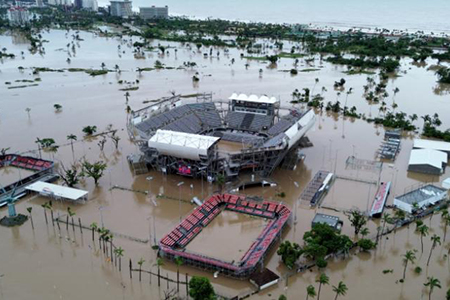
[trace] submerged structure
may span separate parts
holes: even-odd
[[[395,197],[393,204],[396,208],[403,210],[409,213],[413,213],[416,209],[422,209],[435,204],[447,198],[447,190],[442,188],[437,187],[431,184],[428,184],[413,190],[403,195]]]
[[[219,272],[226,276],[242,279],[246,279],[256,271],[262,269],[265,258],[269,250],[281,237],[282,232],[292,212],[283,204],[264,201],[260,203],[255,202],[243,195],[223,194],[218,194],[210,197],[200,206],[196,208],[175,228],[165,236],[161,240],[159,244],[159,255],[171,260],[182,259],[184,264],[193,266],[202,269],[215,272]],[[268,219],[268,223],[262,230],[258,237],[244,254],[238,262],[233,261],[231,262],[188,251],[186,247],[212,220],[220,214],[223,210],[227,210],[251,215],[257,217]],[[232,246],[229,243],[227,247]]]
[[[211,181],[215,180],[218,174],[222,174],[228,179],[236,177],[246,169],[267,177],[286,160],[293,164],[297,163],[300,158],[298,148],[302,139],[315,122],[315,113],[311,110],[302,111],[290,108],[282,108],[278,100],[274,97],[239,94],[233,94],[227,101],[213,102],[211,95],[198,97],[196,103],[183,104],[180,96],[174,96],[133,112],[128,124],[129,133],[137,142],[143,155],[139,168],[145,163],[147,167],[167,173],[174,173],[186,176],[206,178]]]

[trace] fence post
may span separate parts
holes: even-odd
[[[188,274],[187,272],[185,277],[186,289],[186,299],[189,299],[189,287],[188,278]]]
[[[167,275],[166,280],[167,286],[167,290],[169,290],[169,277],[167,272],[166,277]]]
[[[132,278],[132,261],[130,257],[129,264],[130,278],[131,280]]]
[[[80,231],[80,233],[83,234],[81,220],[80,216],[78,219],[79,223]]]

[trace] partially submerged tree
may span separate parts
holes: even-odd
[[[316,281],[318,283],[319,283],[318,291],[317,296],[317,300],[320,300],[320,296],[322,285],[328,285],[329,283],[329,278],[326,274],[322,273]]]
[[[215,295],[214,289],[210,282],[208,278],[197,276],[193,276],[189,282],[189,295],[195,300],[210,300],[214,299]]]
[[[73,187],[77,184],[78,184],[81,177],[82,177],[82,173],[81,173],[77,164],[72,164],[67,170],[64,165],[61,161],[60,163],[60,169],[62,170],[58,170],[58,174],[68,187]]]
[[[90,136],[97,132],[97,126],[85,126],[82,130],[85,134],[86,136]]]
[[[409,262],[413,264],[416,258],[415,254],[416,250],[408,250],[403,256],[403,262],[404,266],[403,275],[403,281],[405,280],[407,267]]]
[[[277,254],[282,257],[281,258],[284,264],[290,269],[294,268],[295,263],[301,255],[302,251],[300,247],[297,243],[292,243],[289,241],[285,241],[280,244],[278,251],[277,249]]]
[[[344,282],[340,281],[337,286],[333,286],[333,290],[336,294],[335,295],[335,300],[339,297],[337,296],[345,296],[348,290],[348,288]]]
[[[352,227],[354,227],[355,236],[356,236],[367,222],[367,220],[365,216],[361,212],[357,210],[353,210],[348,217]]]
[[[92,163],[86,160],[85,159],[82,163],[82,168],[83,174],[94,179],[95,185],[98,185],[98,181],[103,175],[103,173],[107,166],[103,161],[99,161]]]

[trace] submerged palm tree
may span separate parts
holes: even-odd
[[[119,271],[121,271],[121,257],[123,257],[124,250],[120,247],[118,247],[114,249],[114,252],[119,261]],[[117,262],[117,259],[116,260]]]
[[[408,250],[403,256],[404,269],[403,274],[403,280],[405,279],[407,266],[409,262],[414,263],[414,262],[416,258],[415,254],[416,250]]]
[[[348,288],[341,280],[338,285],[339,286],[333,286],[333,290],[336,294],[335,296],[335,300],[339,297],[337,296],[345,296],[347,291],[348,291]]]
[[[307,295],[306,300],[310,299],[309,298],[309,297],[314,298],[316,295],[316,291],[314,286],[310,285],[308,287],[307,285],[306,292],[307,290]]]
[[[71,145],[71,148],[73,156],[74,158],[74,153],[73,142],[76,141],[77,141],[77,136],[73,134],[69,134],[68,136],[67,134],[67,140],[69,140]]]
[[[423,237],[427,236],[429,231],[429,227],[424,224],[417,228],[418,233],[419,231],[421,242],[421,251],[423,254],[423,246],[424,248],[423,241]]]
[[[326,274],[322,273],[316,281],[317,283],[318,281],[319,285],[317,296],[317,299],[319,300],[320,298],[320,296],[322,285],[326,285],[329,284],[329,278]]]
[[[145,261],[142,257],[138,262],[139,268],[139,281],[141,281],[141,276],[142,266]]]
[[[427,262],[427,266],[429,266],[430,261],[432,253],[435,248],[437,244],[441,245],[441,241],[439,236],[435,234],[431,237],[432,244],[429,255]]]
[[[435,287],[440,288],[441,288],[440,282],[439,279],[432,277],[428,277],[428,280],[425,284],[424,282],[424,286],[429,287],[429,300],[431,300],[431,295]]]

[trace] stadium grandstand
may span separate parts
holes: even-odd
[[[315,122],[315,113],[311,110],[303,111],[291,108],[282,108],[278,99],[273,97],[239,94],[232,94],[227,101],[212,101],[211,94],[202,94],[195,103],[183,103],[181,96],[173,96],[131,113],[128,124],[129,135],[139,144],[143,159],[136,160],[149,169],[155,169],[163,172],[208,179],[213,182],[219,173],[224,174],[227,179],[232,179],[247,170],[265,177],[270,175],[283,161],[288,154],[291,158],[296,152],[302,139]]]

